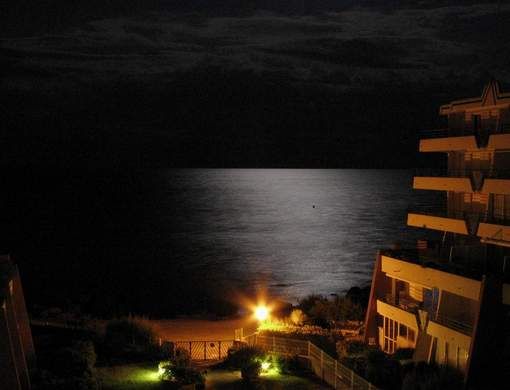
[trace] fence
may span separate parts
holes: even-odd
[[[301,340],[282,338],[271,336],[263,336],[256,334],[242,338],[249,345],[258,346],[268,352],[283,355],[289,355],[302,357],[308,359],[312,370],[316,375],[335,389],[370,390],[377,390],[376,387],[336,360],[310,342],[305,340]]]
[[[233,347],[235,341],[231,340],[224,340],[220,341],[179,341],[173,342],[175,348],[181,348],[189,352],[191,360],[220,360],[226,357],[229,349]]]

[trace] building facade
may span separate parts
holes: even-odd
[[[445,170],[414,176],[413,188],[417,190],[440,191],[444,201],[431,209],[414,210],[407,215],[407,226],[432,230],[435,239],[422,240],[412,249],[397,248],[379,251],[375,263],[369,305],[366,316],[365,342],[379,346],[385,352],[390,354],[401,348],[414,348],[413,360],[449,365],[461,371],[469,388],[488,388],[489,382],[510,374],[509,356],[510,338],[510,93],[502,93],[497,81],[490,81],[480,97],[455,101],[440,107],[440,114],[447,118],[449,128],[430,132],[420,140],[420,153],[446,153],[448,164]]]
[[[20,277],[17,267],[11,261],[8,256],[0,256],[0,378],[0,388],[12,390],[25,390],[30,389],[30,384],[29,371],[35,364],[35,356],[33,342]]]

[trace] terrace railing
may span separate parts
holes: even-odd
[[[288,356],[298,356],[307,359],[314,374],[335,389],[372,390],[378,390],[375,386],[357,374],[352,370],[342,364],[309,341],[295,339],[258,335],[256,333],[243,338],[244,342],[252,346],[257,346],[270,353]]]

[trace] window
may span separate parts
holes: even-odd
[[[384,317],[384,344],[383,351],[389,354],[393,354],[395,351],[396,342],[397,338],[398,327],[398,323],[390,318]]]
[[[476,130],[480,130],[481,126],[481,115],[479,114],[475,114],[472,116],[472,120],[473,130],[478,131]]]
[[[413,329],[406,326],[407,325],[399,324],[399,336],[402,337],[411,342],[414,342],[415,340],[416,335],[414,330]]]
[[[409,328],[408,331],[408,340],[414,342],[416,338],[415,331],[413,329]]]
[[[399,336],[406,338],[407,338],[408,333],[408,329],[405,325],[401,324],[399,326]]]

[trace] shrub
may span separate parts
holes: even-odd
[[[156,335],[150,322],[142,318],[136,317],[125,317],[127,318],[118,319],[109,321],[106,327],[105,340],[113,346],[121,346],[126,344],[139,345],[150,345],[154,343],[156,339]]]
[[[175,377],[177,382],[180,386],[194,384],[200,386],[205,386],[205,376],[201,372],[196,369],[192,367],[176,367],[175,372]]]
[[[366,355],[362,355],[364,356],[349,356],[343,357],[338,361],[344,365],[352,370],[359,375],[365,378],[366,378],[367,364],[367,360]]]
[[[173,361],[176,367],[189,367],[191,363],[191,358],[189,352],[185,349],[181,348],[177,348],[175,351],[175,355],[173,359]]]
[[[293,309],[290,315],[290,320],[292,324],[296,326],[300,326],[303,325],[306,320],[306,316],[302,310],[298,309]]]
[[[347,298],[354,303],[361,306],[363,309],[367,309],[370,292],[371,287],[370,285],[362,288],[358,287],[353,287],[348,290],[345,296]]]
[[[296,355],[291,357],[277,356],[273,357],[275,364],[279,370],[283,374],[290,374],[290,375],[298,373],[302,373],[303,369],[303,366],[300,361],[298,356]]]
[[[412,348],[398,348],[393,355],[393,358],[399,360],[405,360],[412,359],[414,353],[414,349]]]
[[[158,365],[158,371],[160,379],[164,381],[171,381],[175,380],[175,367],[174,363],[170,360],[166,361],[161,361]]]
[[[337,342],[336,348],[337,352],[339,358],[348,357],[352,357],[361,355],[367,353],[367,346],[364,342],[356,340],[348,340],[344,339]]]
[[[178,348],[173,358],[167,361],[163,361],[159,363],[158,370],[160,374],[160,379],[166,382],[172,382],[179,386],[194,384],[202,387],[205,383],[205,377],[201,372],[191,366],[191,360],[188,351]]]
[[[299,307],[308,317],[312,324],[326,328],[331,328],[336,322],[352,320],[362,320],[364,315],[364,311],[361,305],[352,301],[349,297],[340,297],[336,296],[331,300],[324,296],[318,295],[310,295],[299,302]]]
[[[263,358],[265,354],[263,350],[257,347],[246,346],[242,346],[238,348],[231,348],[228,352],[227,357],[225,361],[225,366],[234,369],[241,369],[249,364],[253,361],[259,360]]]
[[[67,389],[84,390],[92,390],[97,388],[97,384],[94,367],[96,360],[96,355],[93,343],[89,341],[76,342],[73,346],[63,348],[57,351],[52,360],[51,371],[40,370],[34,377],[34,389],[48,389],[63,390]]]
[[[261,362],[257,360],[254,360],[247,363],[241,367],[241,377],[242,377],[244,381],[251,383],[256,381],[259,377],[261,370]]]
[[[393,359],[380,350],[372,349],[367,352],[367,360],[366,379],[381,389],[399,389],[401,386],[401,366],[398,360]]]
[[[238,348],[232,348],[228,351],[228,355],[223,365],[225,367],[231,369],[237,369],[241,371],[241,375],[244,381],[248,384],[253,384],[259,376],[261,371],[261,362],[265,359],[265,354],[263,350],[257,347],[247,346],[242,346]]]
[[[96,356],[93,343],[92,342],[79,342],[70,347],[63,348],[57,352],[53,364],[53,372],[62,377],[79,377],[93,374],[94,367],[96,360]]]
[[[300,300],[298,305],[301,310],[306,314],[309,315],[312,309],[319,303],[325,301],[327,301],[327,298],[322,295],[315,294],[311,294]]]
[[[161,354],[161,358],[165,359],[169,359],[173,357],[175,354],[175,347],[174,343],[167,341],[166,341],[162,343],[160,350]]]
[[[422,390],[461,390],[464,386],[462,372],[447,366],[438,366],[434,364],[428,364],[423,362],[419,362],[412,366],[410,370],[405,374],[402,385],[402,390],[413,390],[417,389]]]
[[[127,361],[152,360],[156,360],[161,358],[161,351],[159,347],[156,343],[156,334],[151,323],[143,318],[135,317],[128,317],[109,321],[106,328],[103,345],[107,356]]]

